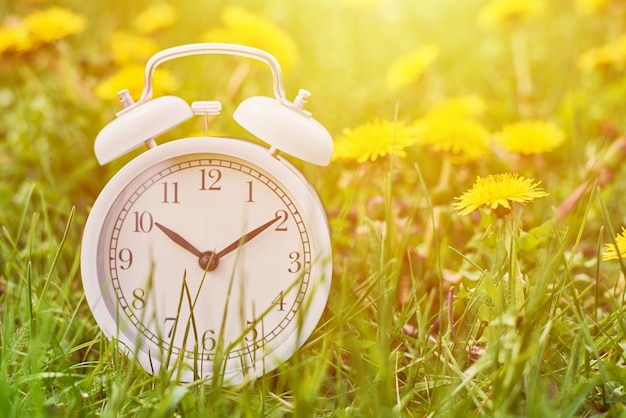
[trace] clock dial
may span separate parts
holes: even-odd
[[[100,288],[109,289],[108,308],[120,324],[118,330],[129,341],[139,341],[138,345],[151,361],[163,363],[166,355],[212,370],[210,364],[218,358],[225,362],[226,369],[245,373],[247,369],[276,349],[298,330],[305,297],[311,290],[311,274],[315,267],[315,250],[308,225],[299,206],[285,186],[265,171],[249,162],[222,154],[195,153],[164,160],[154,165],[134,178],[115,199],[106,217],[98,244]]]

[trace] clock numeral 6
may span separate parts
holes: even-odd
[[[208,352],[212,351],[216,348],[217,342],[214,337],[216,331],[212,330],[208,330],[203,333],[202,338],[202,347],[203,351],[207,351]]]

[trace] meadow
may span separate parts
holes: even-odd
[[[626,318],[625,314],[626,174],[621,168],[626,152],[626,111],[626,4],[620,0],[543,1],[539,0],[314,0],[122,2],[3,0],[0,9],[0,415],[8,417],[170,417],[243,416],[414,417],[467,416],[522,417],[626,416]],[[108,179],[141,150],[99,167],[93,152],[93,139],[121,108],[115,93],[126,87],[136,100],[141,92],[145,62],[153,54],[168,47],[197,42],[235,42],[267,50],[281,62],[286,92],[292,99],[302,87],[313,93],[307,108],[333,135],[335,151],[330,166],[320,167],[293,160],[314,185],[328,213],[334,250],[332,288],[325,312],[309,341],[287,362],[261,378],[239,387],[175,382],[162,375],[150,376],[102,335],[85,301],[80,274],[80,241],[89,210]],[[272,95],[268,68],[231,57],[196,57],[165,65],[155,77],[155,95],[174,94],[188,100],[220,100],[223,113],[210,121],[210,132],[255,140],[231,119],[232,110],[248,95]],[[156,139],[163,142],[204,132],[204,121],[195,119]]]

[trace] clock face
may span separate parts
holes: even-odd
[[[232,153],[233,144],[247,149],[248,143],[215,142],[223,147],[209,147],[211,140],[186,139],[187,143],[203,143],[201,148],[220,151],[199,152],[197,147],[186,147],[189,151],[159,152],[169,157],[152,157],[148,168],[137,164],[106,192],[107,211],[93,207],[101,221],[86,230],[85,239],[94,234],[93,245],[85,245],[95,250],[97,284],[87,297],[91,305],[99,305],[94,313],[105,330],[115,328],[110,334],[132,349],[148,371],[155,372],[162,365],[177,365],[195,374],[187,379],[210,376],[215,370],[223,370],[224,375],[235,381],[270,370],[283,361],[307,338],[321,314],[330,285],[328,232],[317,202],[307,187],[285,166],[264,151]]]

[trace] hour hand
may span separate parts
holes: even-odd
[[[177,233],[157,222],[155,222],[155,225],[170,238],[174,242],[194,255],[200,257],[204,254],[180,235]]]

